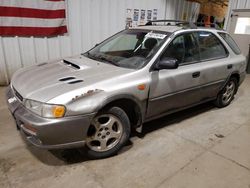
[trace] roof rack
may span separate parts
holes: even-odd
[[[153,23],[164,22],[166,23],[167,21],[167,25],[173,25],[170,23],[175,23],[176,26],[182,26],[180,25],[194,29],[195,29],[198,27],[192,22],[177,20],[152,20],[154,21],[149,21],[144,25],[153,25]]]
[[[193,22],[177,20],[155,20],[151,21],[149,21],[144,25],[146,25],[148,26],[153,25],[153,23],[157,23],[162,22],[168,23],[165,25],[173,25],[170,23],[174,23],[177,26],[184,26],[186,28],[197,29],[199,27],[206,27],[208,25],[212,28],[214,28],[218,30],[223,30],[223,29],[219,27],[216,23],[206,24],[202,22]]]

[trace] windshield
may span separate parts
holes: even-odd
[[[84,55],[92,59],[112,64],[116,66],[134,69],[138,69],[144,66],[152,57],[157,51],[164,41],[168,33],[163,32],[146,30],[132,29],[134,30],[125,30],[121,32],[106,40],[86,53]]]

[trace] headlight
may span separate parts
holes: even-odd
[[[25,107],[36,114],[37,114],[43,117],[50,118],[59,118],[64,116],[66,111],[66,108],[62,105],[58,105],[42,103],[37,101],[27,99],[25,102]]]

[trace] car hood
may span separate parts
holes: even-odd
[[[14,88],[23,98],[37,100],[37,101],[46,102],[55,97],[60,95],[77,89],[86,87],[97,83],[103,81],[111,79],[115,81],[115,77],[122,76],[129,73],[133,72],[134,70],[119,67],[109,64],[101,62],[96,61],[83,56],[76,56],[78,57],[67,58],[59,61],[48,63],[44,63],[29,67],[21,69],[13,75],[11,83]]]

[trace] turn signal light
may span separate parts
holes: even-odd
[[[145,90],[146,86],[145,84],[141,84],[137,86],[138,90]]]
[[[57,118],[62,117],[64,116],[65,112],[65,107],[63,106],[54,106],[52,109],[53,116]]]

